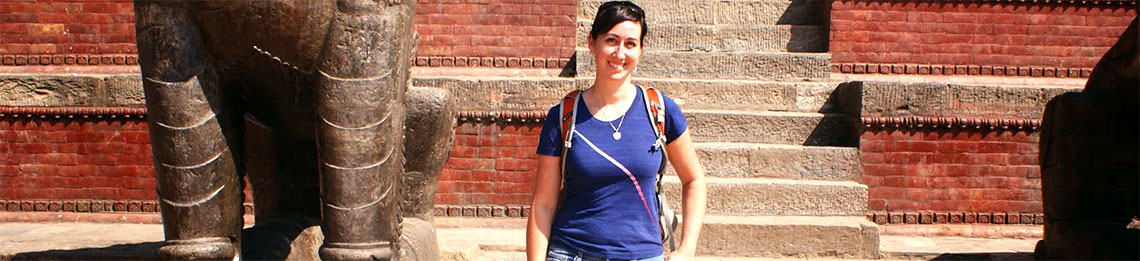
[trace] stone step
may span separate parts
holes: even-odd
[[[707,213],[717,215],[723,214],[738,215],[796,215],[819,216],[864,216],[867,204],[867,186],[856,182],[848,181],[832,181],[798,180],[763,178],[729,178],[705,177],[707,188]],[[672,207],[679,210],[681,204],[680,197],[682,189],[679,178],[675,176],[664,176],[662,180],[663,191]]]
[[[857,145],[857,139],[854,127],[848,117],[840,114],[807,113],[795,112],[753,112],[718,110],[689,110],[685,112],[691,134],[695,142],[730,142],[763,143],[816,146],[834,146],[853,147]]]
[[[878,227],[861,216],[836,216],[830,217],[808,216],[743,216],[705,215],[696,254],[702,257],[753,257],[782,258],[839,258],[876,259],[880,257]]]
[[[707,177],[742,178],[770,178],[816,180],[859,181],[861,177],[859,152],[857,148],[843,147],[802,146],[792,145],[738,143],[695,143],[694,146]],[[665,175],[676,175],[670,166]]]
[[[744,25],[768,25],[783,24],[806,25],[821,25],[826,24],[828,18],[827,7],[830,1],[816,0],[722,0],[718,1],[696,0],[643,0],[637,2],[646,12],[650,33],[657,24],[694,24],[717,25],[729,24]],[[599,5],[610,0],[584,0],[579,2],[578,21],[592,21]]]
[[[728,110],[751,111],[840,112],[839,101],[841,97],[838,93],[834,93],[841,84],[837,82],[793,82],[734,80],[695,79],[671,79],[634,77],[635,83],[653,87],[661,90],[684,110]],[[593,79],[579,79],[581,86],[588,86]]]
[[[840,82],[775,82],[771,81],[670,79],[635,77],[635,83],[658,88],[679,104],[683,110],[721,110],[725,109],[751,111],[839,112],[839,98],[848,96],[835,93],[840,86]],[[482,111],[501,110],[545,111],[557,103],[557,99],[575,88],[587,88],[592,84],[593,78],[533,77],[486,77],[464,76],[413,76],[413,86],[442,88],[461,95],[455,95],[460,110],[478,110]],[[852,95],[853,100],[860,98]]]
[[[646,50],[642,53],[637,69],[636,76],[655,78],[737,79],[748,80],[821,81],[829,79],[831,55],[826,53],[779,53],[757,52],[683,52]],[[593,78],[595,69],[594,60],[587,49],[580,49],[575,52],[577,77]]]
[[[644,43],[647,50],[698,51],[710,52],[717,51],[751,51],[774,52],[826,52],[828,48],[828,42],[829,32],[827,26],[811,25],[652,25],[651,32],[646,38]],[[587,39],[590,26],[589,22],[578,25],[579,30],[576,39]],[[577,49],[588,49],[586,41],[578,41]]]

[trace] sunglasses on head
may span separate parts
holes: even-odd
[[[622,6],[627,7],[630,11],[636,15],[644,17],[644,13],[641,7],[634,3],[630,1],[609,1],[611,2],[606,2],[601,5],[599,9],[606,7],[615,6]]]

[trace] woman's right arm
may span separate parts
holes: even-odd
[[[538,261],[545,260],[549,241],[551,228],[555,212],[558,206],[558,199],[562,184],[561,157],[538,155],[538,161],[537,172],[527,227],[527,259],[531,261]]]

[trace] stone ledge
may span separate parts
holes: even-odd
[[[999,119],[1019,119],[1038,120],[1042,117],[1045,105],[1052,98],[1067,92],[1079,91],[1081,88],[1067,87],[1035,87],[996,85],[970,85],[924,82],[857,82],[849,82],[859,97],[858,111],[861,117],[957,117]]]
[[[129,107],[142,106],[145,102],[141,80],[138,74],[106,75],[52,75],[32,74],[30,75],[10,75],[0,76],[0,106],[22,106],[55,107],[67,106],[82,107]]]

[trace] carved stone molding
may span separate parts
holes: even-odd
[[[0,65],[9,66],[64,65],[137,65],[137,55],[131,54],[68,54],[64,55],[56,54],[14,54],[10,55],[4,55],[0,56]]]
[[[413,65],[423,67],[473,67],[496,68],[561,68],[567,66],[569,58],[537,57],[488,57],[466,56],[420,56],[413,59]],[[0,65],[7,66],[36,66],[59,65],[87,65],[91,66],[106,65],[137,65],[137,55],[133,54],[11,54],[7,55],[0,55]]]
[[[546,116],[546,111],[460,111],[458,122],[505,122],[507,123],[516,122],[526,123],[531,122],[542,122]]]
[[[1040,213],[1016,212],[966,212],[944,211],[871,211],[866,214],[867,219],[881,225],[892,224],[989,224],[1012,225],[1016,224],[1029,225],[1040,225],[1044,224],[1044,215]]]
[[[469,205],[434,205],[434,217],[493,217],[516,218],[524,218],[529,216],[530,206],[526,205],[500,205],[478,204],[473,204]]]
[[[511,68],[563,68],[569,63],[569,59],[557,58],[532,58],[510,57],[469,57],[465,56],[461,57],[449,56],[422,56],[414,58],[414,65],[421,67],[480,67]]]
[[[1056,67],[1022,66],[980,65],[943,65],[921,64],[894,64],[872,63],[837,63],[831,65],[831,71],[852,74],[892,74],[915,75],[930,75],[961,76],[965,75],[976,76],[1030,77],[1063,78],[1087,78],[1091,73],[1091,68],[1072,68]]]
[[[1040,126],[1040,120],[1022,119],[971,118],[961,117],[919,117],[865,117],[861,118],[862,124],[864,128],[885,130],[894,129],[952,129],[975,130],[992,130],[1015,131],[1036,132]]]
[[[145,118],[147,113],[145,108],[137,107],[0,107],[0,118],[38,118],[43,119],[52,118],[56,119],[67,118],[109,118],[113,119],[118,118],[125,118],[129,119],[133,118],[140,119]]]

